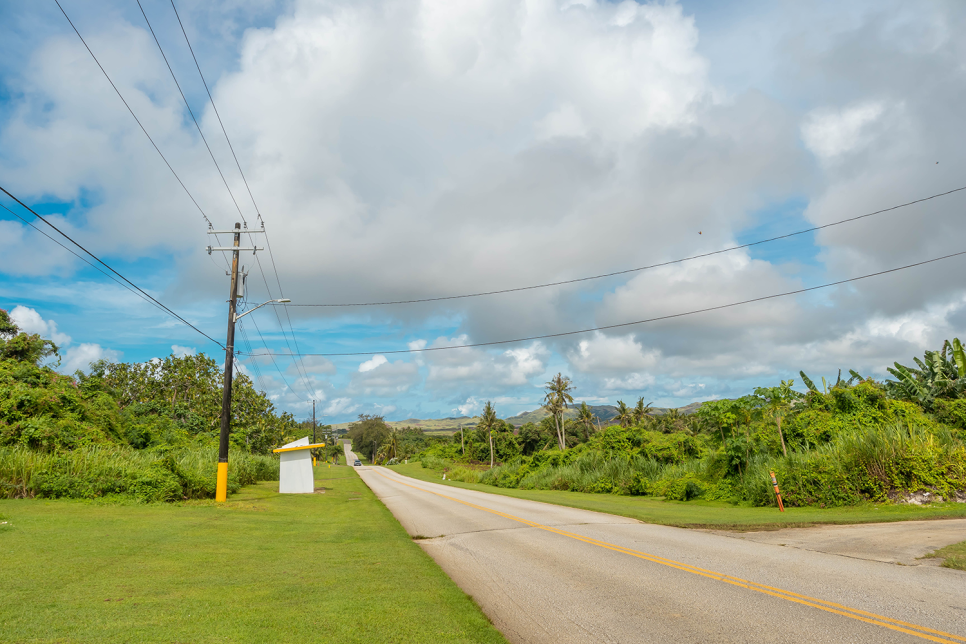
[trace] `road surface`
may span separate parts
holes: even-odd
[[[935,567],[908,567],[744,540],[705,532],[645,524],[626,518],[417,481],[384,468],[364,466],[357,472],[413,537],[477,603],[511,642],[921,642],[925,641],[966,643],[966,573]]]

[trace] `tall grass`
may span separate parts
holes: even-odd
[[[90,446],[66,452],[50,453],[19,447],[0,447],[0,498],[58,497],[75,498],[93,498],[114,496],[131,497],[146,501],[166,501],[214,497],[217,462],[217,448],[202,448],[173,450],[165,454],[148,450],[137,450],[116,446]],[[235,492],[242,486],[262,480],[278,479],[279,462],[270,456],[258,456],[238,451],[229,453],[229,492]]]
[[[895,423],[876,427],[856,427],[818,448],[791,452],[788,456],[764,454],[753,455],[737,472],[728,472],[724,453],[712,451],[702,457],[665,464],[640,455],[608,451],[586,452],[567,464],[555,465],[548,463],[531,470],[532,459],[521,458],[484,472],[458,466],[447,473],[448,478],[503,487],[660,496],[674,500],[707,499],[749,503],[760,506],[776,504],[770,473],[776,472],[786,502],[790,505],[821,505],[827,507],[856,504],[864,500],[885,501],[898,498],[909,492],[929,489],[947,498],[966,489],[966,446],[946,428]],[[440,469],[449,464],[436,458],[423,461],[424,466]]]

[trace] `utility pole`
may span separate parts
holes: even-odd
[[[240,248],[240,241],[242,231],[240,223],[236,223],[234,229],[228,233],[233,234],[233,247],[207,247],[209,255],[214,250],[232,252],[229,308],[223,388],[223,394],[220,430],[219,453],[216,482],[216,502],[225,502],[227,495],[229,438],[230,434],[235,322],[241,317],[236,314],[236,307],[239,294],[243,294],[243,283],[239,283],[239,251],[250,249],[253,253],[261,248]],[[226,231],[208,230],[209,234],[225,234]],[[263,231],[247,231],[243,232],[265,232]]]
[[[494,449],[493,445],[492,428],[489,432],[489,438],[491,458],[491,470],[494,466]]]
[[[317,401],[313,400],[313,438],[312,443],[315,444],[316,442],[316,402]]]
[[[461,444],[462,454],[465,455],[465,441],[462,423],[459,424],[459,425],[461,436]]]

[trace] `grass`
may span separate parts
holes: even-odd
[[[413,541],[350,467],[316,467],[317,484],[325,492],[308,495],[278,495],[276,481],[245,487],[225,503],[187,501],[176,504],[32,499],[0,500],[0,513],[8,523],[0,528],[0,620],[3,641],[24,642],[505,642],[479,609]]]
[[[966,541],[959,543],[946,546],[926,556],[931,558],[935,557],[944,558],[942,566],[959,570],[966,570]]]
[[[612,514],[636,519],[649,523],[692,528],[709,528],[750,531],[779,529],[786,527],[804,527],[821,524],[848,524],[966,517],[966,503],[938,503],[925,506],[882,504],[866,504],[855,506],[824,509],[812,507],[788,508],[781,514],[777,508],[737,506],[723,502],[703,501],[675,502],[653,497],[642,497],[546,490],[524,490],[446,480],[441,480],[441,473],[431,469],[424,469],[420,463],[390,466],[395,471],[413,478],[468,489]]]

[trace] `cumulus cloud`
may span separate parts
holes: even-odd
[[[359,404],[354,404],[351,398],[345,397],[341,397],[332,400],[325,408],[325,414],[331,416],[335,416],[351,414],[359,408]]]
[[[236,2],[186,8],[201,30],[235,46],[212,81],[216,100],[254,194],[265,210],[279,272],[294,302],[317,302],[321,275],[329,301],[400,300],[557,281],[653,263],[733,245],[751,227],[798,228],[800,221],[761,220],[763,210],[798,199],[806,222],[820,225],[959,186],[966,154],[954,135],[966,93],[961,72],[966,17],[953,3],[910,6],[895,2],[786,4],[728,23],[728,39],[677,3],[460,2],[315,2],[295,0],[241,35]],[[563,357],[589,394],[652,387],[673,396],[713,396],[714,380],[766,377],[853,359],[880,366],[963,326],[961,264],[955,260],[807,297],[790,298],[566,340],[412,355],[411,363],[376,354],[361,364],[305,359],[308,385],[284,356],[292,387],[325,390],[333,408],[351,414],[364,396],[415,396],[425,375],[424,394],[449,408],[474,398],[520,398]],[[0,171],[32,198],[61,203],[57,222],[93,250],[129,258],[162,257],[174,267],[165,298],[185,305],[223,299],[224,275],[199,252],[204,224],[72,33],[40,36],[2,78],[10,90],[0,126]],[[394,327],[393,339],[442,336],[431,345],[499,340],[651,318],[759,296],[946,254],[966,235],[962,193],[862,222],[820,230],[808,252],[737,253],[608,280],[473,300],[445,300],[424,307],[370,308],[362,316],[337,320]],[[91,45],[217,226],[233,206],[180,104],[181,100],[136,13],[118,11],[81,25]],[[71,275],[75,261],[15,222],[0,221],[0,269],[7,275]],[[304,410],[305,400],[266,373],[278,401]],[[345,309],[292,309],[293,321],[311,326],[307,317],[344,316]],[[213,112],[199,108],[205,131],[219,131]],[[112,311],[131,306],[114,295]]]
[[[180,357],[193,356],[197,353],[197,349],[193,347],[188,347],[177,345],[172,345],[171,350],[173,355]]]
[[[495,387],[527,385],[532,377],[543,374],[549,354],[547,347],[538,341],[527,346],[508,349],[498,353],[469,348],[429,352],[424,357],[428,367],[427,382],[441,388],[474,385],[485,390]],[[429,346],[448,346],[466,344],[466,335],[453,338],[439,337]]]
[[[802,126],[802,138],[807,147],[823,160],[829,160],[849,152],[870,141],[870,129],[880,117],[885,109],[882,103],[875,102],[856,105],[839,110],[824,108],[817,109],[808,114]]]
[[[76,346],[69,347],[64,355],[62,363],[60,367],[60,371],[71,374],[78,370],[86,371],[92,362],[103,359],[111,362],[115,362],[119,360],[121,355],[120,352],[104,348],[97,344],[93,343],[82,343]]]
[[[27,333],[40,335],[45,338],[53,340],[58,346],[61,352],[61,362],[58,369],[62,373],[71,374],[78,370],[86,370],[92,362],[103,359],[114,362],[120,359],[121,355],[119,351],[104,348],[97,343],[83,343],[72,346],[72,337],[59,331],[55,320],[46,320],[34,309],[19,305],[10,310],[10,317],[21,330]]]
[[[391,363],[383,355],[378,355],[373,358],[361,364],[358,372],[353,374],[346,391],[354,395],[390,396],[404,393],[419,381],[418,365],[400,360]]]
[[[19,305],[9,312],[9,314],[14,323],[23,331],[30,334],[38,334],[45,338],[51,339],[55,344],[65,346],[71,344],[71,337],[66,334],[58,332],[56,323],[52,320],[44,320],[36,310]]]

